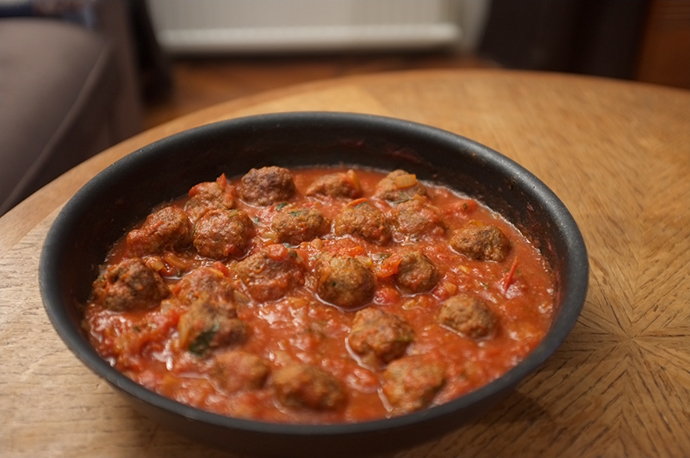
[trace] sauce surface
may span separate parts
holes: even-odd
[[[289,170],[295,187],[288,199],[260,188],[273,186],[272,180],[250,182],[221,178],[205,185],[216,190],[210,208],[203,190],[192,188],[190,195],[153,209],[173,208],[189,217],[191,232],[175,242],[145,233],[146,221],[115,245],[107,259],[85,312],[83,325],[98,352],[125,375],[157,393],[198,408],[230,416],[274,422],[307,423],[343,423],[385,418],[447,402],[493,381],[520,362],[542,339],[552,322],[554,280],[539,252],[506,220],[475,201],[405,173],[392,181],[402,192],[420,186],[422,191],[384,198],[380,184],[387,174],[363,169],[314,168]],[[139,259],[163,281],[160,292],[145,292],[149,305],[134,305],[141,296],[120,289],[123,275],[112,270],[129,259]],[[456,234],[468,228],[497,228],[509,241],[498,260],[473,252],[459,251]],[[189,293],[183,279],[205,267],[230,288],[211,295],[230,307],[192,305],[201,294]],[[348,211],[371,210],[383,214],[384,227],[361,229],[357,214],[349,219],[339,216]],[[354,197],[312,185],[323,176],[337,175],[355,188]],[[413,269],[407,281],[402,279],[406,253],[421,253],[434,273]],[[337,277],[339,267],[327,259],[357,259],[357,268]],[[224,199],[226,222],[214,223],[209,214]],[[478,323],[461,322],[467,301],[482,313],[472,316]],[[218,227],[236,227],[228,242],[217,244]],[[305,209],[317,209],[325,222],[311,214],[293,224],[289,217],[303,217]],[[296,270],[269,271],[274,262],[299,266]],[[458,309],[443,309],[452,298],[464,298]],[[263,252],[267,264],[248,262]],[[279,216],[288,218],[288,230],[278,224]],[[363,310],[381,311],[384,315],[360,314]],[[363,265],[365,281],[360,279],[358,268]],[[258,182],[259,193],[248,192]],[[374,278],[370,295],[368,277]],[[203,329],[205,320],[213,325]]]

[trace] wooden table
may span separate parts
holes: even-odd
[[[63,203],[92,176],[113,161],[150,142],[191,127],[215,121],[258,113],[303,110],[351,111],[392,116],[420,122],[465,135],[506,154],[532,171],[559,195],[580,225],[591,256],[591,277],[588,298],[578,324],[558,352],[511,397],[481,419],[437,441],[399,453],[396,457],[515,456],[614,456],[690,456],[690,92],[617,81],[560,75],[496,71],[457,70],[383,74],[310,84],[221,104],[148,131],[108,150],[57,179],[0,219],[0,454],[4,457],[233,456],[192,442],[141,417],[114,390],[84,367],[67,349],[52,328],[43,309],[37,282],[38,259],[45,234]]]

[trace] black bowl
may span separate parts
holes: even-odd
[[[338,113],[285,113],[234,119],[189,130],[144,147],[110,166],[85,185],[66,205],[56,219],[44,244],[40,265],[40,287],[45,308],[57,332],[81,361],[128,397],[139,411],[159,422],[200,441],[244,453],[280,456],[352,456],[390,451],[424,442],[454,429],[488,411],[514,389],[519,382],[536,369],[557,349],[575,324],[585,300],[588,277],[588,264],[585,246],[578,227],[565,206],[540,180],[516,163],[489,148],[452,133],[405,121],[373,116]],[[189,407],[154,393],[119,373],[95,352],[80,328],[80,305],[86,302],[92,283],[110,247],[138,221],[142,220],[155,204],[184,195],[193,184],[214,179],[223,172],[230,177],[245,174],[250,168],[271,165],[290,167],[326,164],[349,164],[387,170],[403,168],[423,179],[436,181],[480,200],[512,222],[539,248],[552,268],[556,281],[556,311],[553,324],[542,342],[520,364],[488,385],[444,405],[395,418],[351,424],[317,425],[276,424],[231,418]]]

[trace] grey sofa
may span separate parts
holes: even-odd
[[[142,106],[135,47],[129,13],[129,4],[124,0],[107,0],[94,3],[95,27],[89,28],[55,18],[35,17],[0,17],[0,216],[44,185],[84,160],[114,144],[139,132],[142,127]]]

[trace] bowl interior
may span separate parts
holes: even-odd
[[[157,410],[175,410],[175,414],[221,427],[293,437],[306,434],[330,436],[398,429],[441,418],[455,418],[444,428],[430,428],[441,432],[476,414],[471,407],[511,388],[543,362],[563,341],[578,317],[587,288],[587,257],[581,235],[572,217],[557,197],[535,177],[519,165],[490,149],[465,138],[426,126],[388,118],[337,113],[290,113],[242,118],[205,126],[164,139],[127,156],[102,172],[77,193],[57,218],[46,240],[41,260],[40,277],[43,299],[51,320],[66,343],[89,367],[126,392],[155,405]],[[110,247],[157,204],[182,196],[196,183],[213,180],[223,172],[229,177],[240,176],[253,167],[272,165],[289,167],[342,164],[389,170],[402,168],[417,175],[421,180],[431,180],[476,198],[501,214],[516,226],[540,249],[550,265],[557,283],[555,320],[547,337],[521,364],[504,376],[481,389],[455,401],[424,412],[366,424],[308,427],[293,425],[271,425],[255,426],[256,422],[234,420],[183,406],[154,394],[130,381],[110,367],[96,353],[80,331],[81,307],[88,297],[92,283]]]

